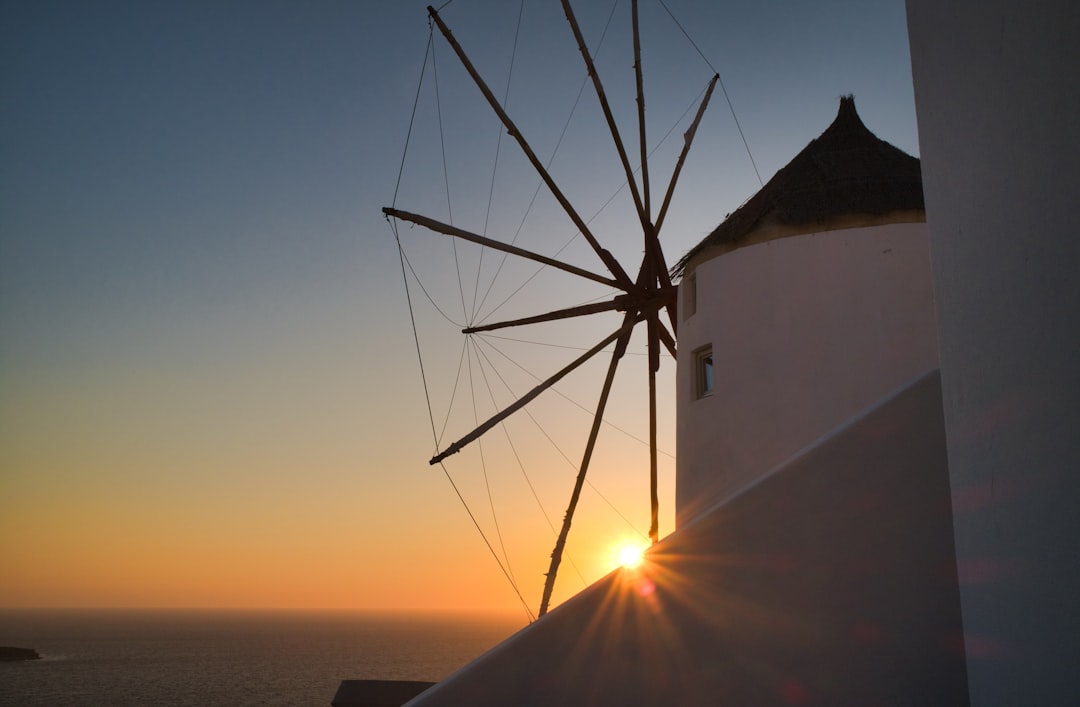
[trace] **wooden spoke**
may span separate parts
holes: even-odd
[[[676,342],[674,337],[660,321],[657,321],[657,328],[658,336],[673,358],[677,358]]]
[[[625,332],[620,335],[610,362],[590,431],[589,436],[566,514],[552,554],[538,615],[543,616],[548,609],[556,577],[573,517],[591,459],[618,364],[624,353],[630,337],[630,330],[626,327],[631,327],[637,322],[629,313],[624,321]]]
[[[471,432],[449,446],[430,460],[429,464],[433,465],[458,452],[465,446],[478,438],[494,426],[530,402],[543,392],[598,353],[609,344],[624,335],[628,337],[631,330],[641,320],[638,316],[628,314],[621,327],[555,374],[535,387],[512,404],[489,419]]]
[[[651,234],[651,238],[647,238],[646,243],[652,246],[648,249],[647,256],[653,258],[659,286],[662,290],[673,294],[664,305],[673,331],[677,332],[678,321],[677,316],[677,289],[672,286],[669,269],[666,264],[658,237],[654,228]]]
[[[649,399],[649,438],[650,460],[650,508],[651,514],[649,536],[653,544],[658,543],[658,514],[659,510],[658,487],[658,479],[656,397],[656,373],[659,367],[659,347],[658,336],[659,322],[654,314],[648,320],[648,352],[649,356],[648,377]]]
[[[655,233],[658,237],[674,192],[675,186],[700,122],[719,78],[719,74],[714,74],[708,85],[706,92],[690,127],[684,136],[684,145],[675,167],[663,202],[655,222]]]
[[[618,288],[626,290],[632,286],[629,277],[611,253],[601,247],[583,220],[556,184],[546,169],[537,157],[524,137],[483,80],[459,44],[434,8],[429,5],[428,12],[491,107],[503,123],[509,133],[517,142],[532,165],[574,224],[586,239],[608,269],[620,284]]]
[[[651,223],[646,230],[646,240],[645,238],[647,256],[649,257],[654,268],[660,287],[665,288],[670,288],[671,284],[670,275],[659,240],[657,229]]]
[[[438,233],[455,237],[550,266],[617,289],[625,289],[619,282],[549,257],[473,233],[427,217],[390,207],[383,207],[383,213],[390,216],[422,226]]]
[[[632,0],[632,25],[634,56],[634,64],[636,84],[642,180],[642,189],[643,211],[645,217],[642,222],[651,221],[650,196],[650,183],[648,169],[648,157],[646,141],[645,108],[639,25],[638,4],[637,0]]]
[[[572,30],[580,52],[584,60],[610,131],[621,162],[625,171],[630,191],[641,222],[643,226],[650,221],[644,208],[631,165],[625,149],[607,98],[594,63],[588,49],[573,11],[568,0],[562,0],[565,15]]]
[[[462,330],[462,333],[469,334],[516,326],[553,321],[609,311],[625,311],[628,307],[629,298],[625,296],[619,296],[610,301],[578,306],[554,311],[539,315],[501,322],[471,327]]]

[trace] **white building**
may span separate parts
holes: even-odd
[[[678,366],[677,489],[678,524],[740,491],[854,415],[916,377],[939,368],[928,238],[918,160],[874,136],[860,121],[852,98],[843,98],[835,122],[676,265],[683,277],[680,289]]]

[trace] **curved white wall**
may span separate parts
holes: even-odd
[[[926,223],[898,223],[789,237],[745,247],[700,262],[686,273],[681,287],[677,386],[677,523],[680,527],[698,513],[753,482],[781,462],[906,382],[938,367],[938,351]],[[712,394],[698,399],[694,353],[707,344],[713,347],[715,386]],[[696,312],[690,313],[690,279],[696,280]]]

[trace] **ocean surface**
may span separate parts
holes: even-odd
[[[441,613],[185,610],[0,610],[0,645],[35,648],[44,660],[0,663],[0,705],[56,707],[146,705],[279,705],[328,706],[342,679],[381,679],[438,681],[524,626],[525,617]]]

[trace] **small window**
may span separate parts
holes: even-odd
[[[684,292],[683,303],[684,321],[696,313],[697,301],[697,291],[696,274],[691,274],[684,279],[680,286]]]
[[[711,346],[707,346],[696,351],[694,356],[695,364],[695,390],[697,398],[702,398],[712,394],[714,387],[713,354]]]

